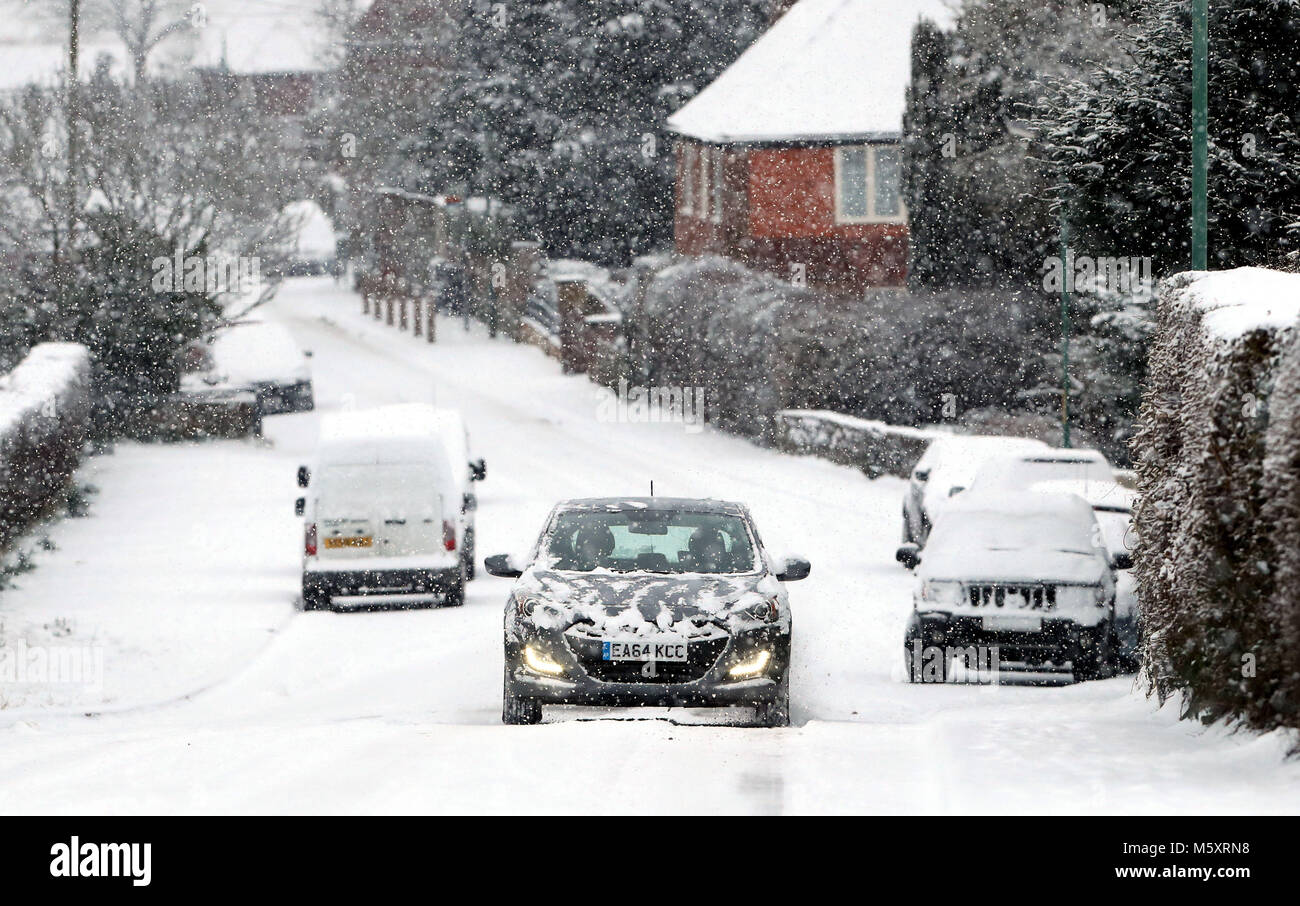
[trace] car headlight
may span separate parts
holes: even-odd
[[[743,679],[756,677],[761,675],[766,671],[771,659],[771,652],[765,649],[761,649],[745,660],[738,663],[730,668],[729,676],[734,679]]]
[[[565,671],[564,666],[552,658],[550,654],[534,645],[525,646],[523,654],[523,660],[526,667],[534,672],[548,676],[561,676]]]
[[[749,612],[755,619],[766,622],[775,622],[779,617],[779,607],[775,598],[759,602],[748,608]]]
[[[545,603],[541,598],[532,594],[525,593],[521,594],[515,594],[513,597],[517,614],[524,617],[530,617],[538,606]]]
[[[961,582],[936,581],[928,580],[921,585],[921,597],[927,604],[954,607],[960,606],[963,602],[963,594]]]

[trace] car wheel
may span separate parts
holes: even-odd
[[[778,685],[778,691],[776,696],[772,701],[761,703],[756,706],[756,719],[761,726],[770,728],[783,727],[788,727],[790,723],[790,681],[788,671]]]
[[[1112,664],[1114,656],[1114,648],[1112,647],[1113,627],[1108,624],[1103,631],[1097,634],[1104,640],[1104,644],[1099,641],[1089,652],[1081,657],[1080,662],[1074,669],[1074,674],[1076,681],[1090,681],[1102,678]]]
[[[447,593],[445,599],[445,606],[461,607],[465,602],[465,581],[463,573],[461,577],[458,581]]]
[[[303,607],[303,611],[312,611],[324,609],[328,603],[328,597],[322,589],[304,588],[302,597]]]
[[[503,685],[503,701],[502,722],[507,725],[534,725],[540,723],[542,716],[542,706],[535,700],[514,694],[507,667]]]

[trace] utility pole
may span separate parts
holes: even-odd
[[[1059,231],[1060,239],[1060,252],[1062,268],[1061,297],[1062,357],[1062,446],[1067,449],[1071,447],[1070,412],[1070,344],[1071,330],[1070,307],[1070,288],[1073,277],[1073,269],[1069,253],[1069,214],[1067,204],[1062,200],[1060,211]]]
[[[65,246],[68,260],[73,256],[72,240],[77,214],[77,195],[75,177],[78,132],[76,126],[76,110],[79,74],[79,40],[80,0],[69,0],[69,50],[65,105],[67,141],[67,232],[65,236]]]
[[[1192,269],[1203,271],[1208,269],[1208,59],[1208,0],[1192,0],[1192,62],[1193,66],[1192,111],[1193,170],[1192,175]]]

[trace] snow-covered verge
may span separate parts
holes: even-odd
[[[1257,728],[1300,727],[1300,521],[1300,418],[1296,401],[1300,383],[1300,277],[1251,267],[1222,272],[1180,274],[1163,283],[1147,391],[1136,436],[1139,484],[1137,574],[1144,621],[1147,675],[1160,697],[1180,696],[1189,715],[1210,719],[1223,718]]]
[[[98,712],[158,703],[192,694],[231,675],[269,642],[294,611],[298,570],[298,522],[293,515],[293,463],[258,444],[226,441],[200,444],[148,445],[120,442],[112,453],[89,458],[77,474],[77,482],[96,488],[83,518],[67,518],[32,530],[31,570],[14,577],[0,593],[0,720],[53,711]]]
[[[26,526],[65,485],[78,464],[87,435],[90,415],[90,366],[88,350],[81,345],[69,343],[46,343],[35,346],[11,372],[0,378],[0,541],[9,538]]]

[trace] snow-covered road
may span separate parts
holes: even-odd
[[[514,812],[1085,812],[1300,812],[1300,765],[1282,763],[1286,739],[1229,734],[1178,722],[1172,706],[1160,712],[1124,678],[1064,687],[911,686],[901,681],[901,642],[910,599],[910,575],[894,562],[903,484],[813,459],[787,457],[711,431],[692,435],[676,424],[613,424],[599,419],[598,390],[582,376],[568,376],[539,352],[443,320],[435,346],[362,317],[358,299],[323,278],[288,283],[270,309],[312,352],[319,407],[429,400],[463,410],[488,471],[478,512],[479,556],[526,547],[559,497],[646,493],[738,499],[750,504],[768,547],[803,554],[814,563],[811,579],[790,587],[795,623],[792,729],[768,730],[652,720],[581,720],[564,713],[535,728],[500,726],[501,612],[509,582],[484,576],[471,584],[465,608],[414,612],[304,613],[293,609],[300,527],[291,515],[294,468],[312,449],[317,414],[270,418],[267,445],[225,444],[158,449],[129,446],[89,466],[102,488],[91,518],[58,525],[37,570],[0,598],[0,608],[35,625],[72,607],[110,642],[103,711],[78,701],[30,701],[0,713],[0,812]],[[133,566],[109,577],[96,572],[125,558]],[[209,511],[226,523],[205,534]],[[188,525],[176,550],[164,542]],[[112,554],[95,555],[111,534]]]

